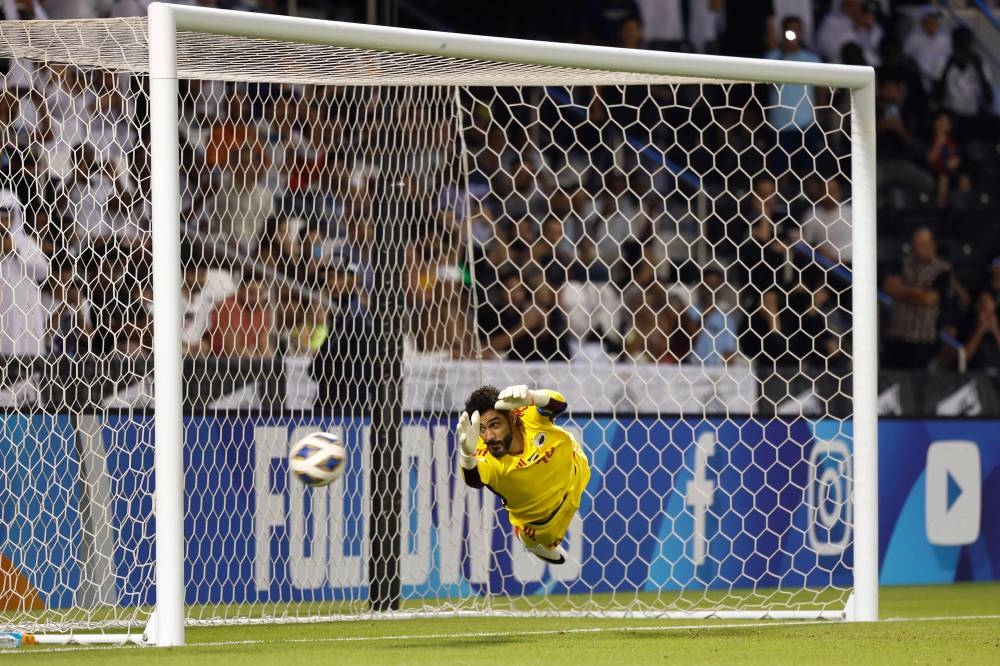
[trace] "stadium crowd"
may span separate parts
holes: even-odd
[[[396,103],[396,136],[406,148],[400,166],[407,231],[401,231],[409,311],[407,353],[453,358],[569,360],[586,355],[660,364],[741,362],[829,371],[849,359],[851,224],[848,100],[842,91],[802,86],[729,86],[536,89],[538,124],[515,98],[528,91],[470,92],[462,100],[469,190],[460,188],[463,159],[447,104],[408,97]],[[843,0],[818,13],[814,3],[772,0],[605,0],[590,2],[573,39],[633,48],[671,49],[786,60],[874,65],[877,69],[879,249],[885,367],[967,367],[1000,370],[1000,229],[995,191],[1000,161],[993,81],[970,29],[949,22],[938,7]],[[315,356],[317,376],[344,376],[342,364],[376,356],[369,297],[384,273],[376,253],[391,232],[379,223],[378,152],[387,140],[378,120],[383,105],[374,89],[183,81],[181,128],[184,348],[187,355],[265,358],[278,354]],[[8,59],[0,105],[0,319],[0,355],[148,354],[152,348],[148,118],[141,78],[53,63],[43,66]],[[34,18],[42,5],[50,18],[141,15],[146,2],[16,2],[20,18]],[[245,1],[236,8],[274,8]]]

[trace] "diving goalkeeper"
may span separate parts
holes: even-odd
[[[470,395],[458,423],[456,434],[465,483],[474,488],[488,487],[501,498],[516,536],[532,554],[549,563],[563,564],[566,554],[561,545],[573,517],[579,509],[582,495],[590,476],[588,461],[581,447],[568,432],[553,423],[553,418],[567,409],[566,400],[560,393],[549,390],[532,390],[522,384],[499,390],[492,386],[483,386]]]

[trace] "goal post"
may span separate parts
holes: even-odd
[[[53,277],[66,269],[84,294],[73,301],[56,282],[38,287],[47,300],[43,340],[27,353],[0,335],[5,462],[15,472],[0,490],[4,586],[0,583],[0,624],[61,640],[183,644],[185,624],[295,622],[352,617],[523,613],[666,618],[878,618],[877,387],[874,76],[870,68],[605,48],[381,27],[152,3],[147,19],[0,23],[0,54],[27,79],[4,78],[22,110],[1,121],[39,164],[4,181],[29,215]],[[469,391],[485,383],[524,383],[563,391],[570,405],[566,427],[585,445],[594,475],[566,542],[569,564],[549,568],[517,549],[494,496],[462,485],[450,431]],[[318,428],[339,433],[351,458],[345,478],[322,490],[307,489],[288,475],[288,443]],[[62,299],[78,308],[70,332],[90,346],[67,353]],[[23,529],[44,501],[64,508],[58,519]],[[789,123],[806,97],[818,120],[810,129]],[[31,292],[27,260],[18,259],[19,290]],[[49,237],[58,217],[72,243]],[[36,179],[51,191],[24,194]],[[128,305],[107,295],[129,290]],[[38,543],[59,543],[44,557]]]

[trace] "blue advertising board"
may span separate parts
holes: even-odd
[[[727,419],[569,419],[562,423],[586,445],[593,474],[579,514],[567,538],[570,563],[549,568],[514,545],[498,500],[487,490],[470,490],[457,478],[450,419],[407,417],[403,431],[402,578],[404,597],[594,591],[849,586],[852,562],[851,425],[836,421]],[[289,416],[194,416],[185,420],[187,600],[192,603],[357,599],[366,596],[369,488],[368,423]],[[33,447],[5,445],[0,453],[5,474],[0,481],[0,552],[32,583],[48,608],[72,606],[88,551],[114,562],[116,598],[123,606],[153,602],[152,419],[123,415],[98,418],[109,490],[107,517],[115,539],[82,547],[84,502],[100,503],[91,483],[89,500],[81,498],[78,480],[86,475],[68,418],[5,416],[4,437],[32,438]],[[881,421],[880,426],[879,527],[882,582],[889,585],[1000,579],[1000,421]],[[316,429],[339,432],[351,457],[345,477],[325,489],[311,490],[289,478],[286,459],[288,443]]]

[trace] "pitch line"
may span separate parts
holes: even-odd
[[[698,624],[624,627],[592,627],[521,631],[475,632],[370,636],[358,637],[324,637],[259,640],[251,639],[235,641],[223,641],[188,643],[184,648],[215,647],[233,647],[275,644],[377,642],[400,640],[427,640],[459,638],[506,638],[520,636],[542,636],[566,634],[596,634],[603,633],[688,631],[692,630],[711,631],[720,629],[763,628],[842,624],[836,620],[796,620],[715,624],[708,620]],[[142,647],[134,645],[87,645],[77,646],[70,645],[61,647],[8,649],[0,651],[0,655],[26,655],[59,652],[72,652],[114,650]],[[949,616],[905,617],[886,618],[879,622],[894,623],[940,621],[1000,620],[1000,614]]]

